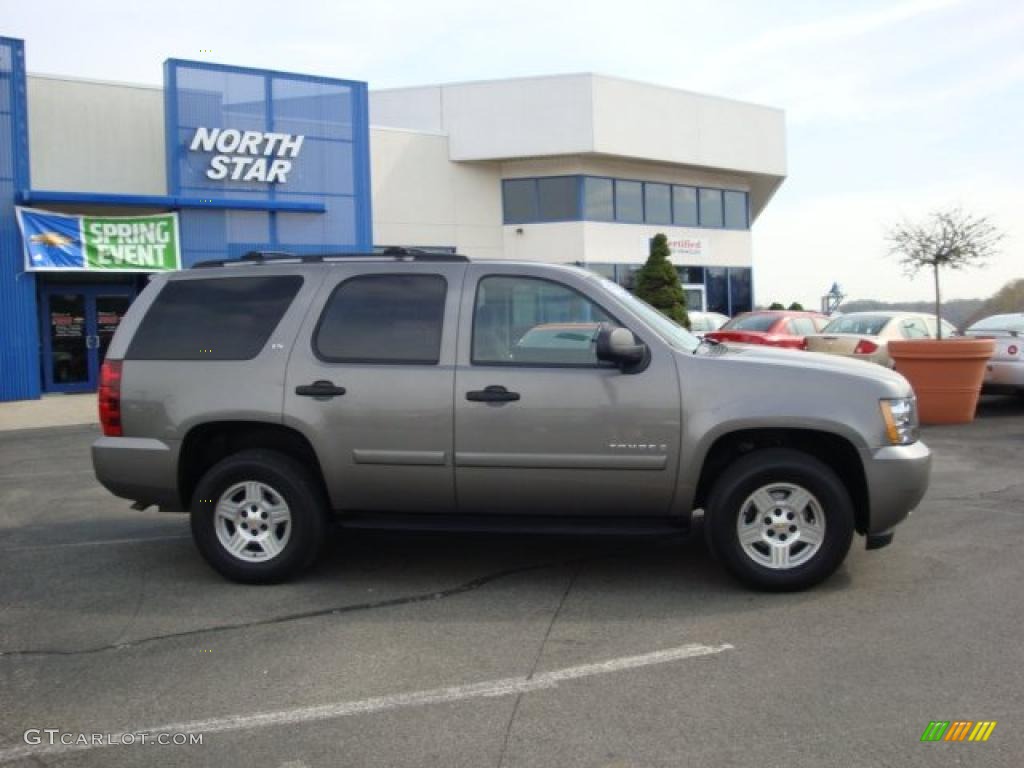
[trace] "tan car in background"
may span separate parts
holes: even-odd
[[[805,338],[805,350],[843,356],[875,363],[892,369],[893,361],[888,352],[888,342],[892,339],[936,338],[936,319],[934,315],[908,312],[886,311],[872,311],[845,314],[830,321],[819,334],[809,335]],[[956,328],[951,324],[942,320],[943,337],[958,335]]]

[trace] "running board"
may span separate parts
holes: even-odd
[[[336,520],[342,528],[351,529],[392,531],[538,534],[579,536],[658,536],[688,534],[690,529],[681,519],[671,518],[582,517],[578,518],[530,516],[410,514],[409,514],[374,513],[337,515]]]

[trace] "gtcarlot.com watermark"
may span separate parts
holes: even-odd
[[[99,747],[114,746],[148,745],[169,746],[194,746],[203,744],[203,734],[179,732],[174,733],[158,732],[89,733],[64,731],[56,728],[33,728],[25,731],[23,737],[25,744],[31,746]]]

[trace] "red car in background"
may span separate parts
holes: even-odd
[[[706,333],[705,337],[716,341],[766,345],[798,349],[804,348],[804,336],[818,333],[828,322],[829,318],[821,313],[803,311],[771,310],[745,312],[736,316],[718,330]]]

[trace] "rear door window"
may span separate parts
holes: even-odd
[[[259,354],[302,285],[303,277],[295,275],[170,280],[161,289],[128,346],[125,359],[144,360],[249,360]]]
[[[321,360],[340,363],[404,364],[437,364],[439,360],[448,283],[441,275],[397,274],[393,275],[362,275],[347,280],[336,287],[328,300],[314,335],[314,351]]]
[[[812,319],[805,317],[795,317],[790,320],[793,335],[802,336],[812,335],[816,333],[817,329]]]

